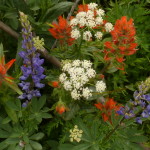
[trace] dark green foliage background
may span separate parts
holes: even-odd
[[[124,104],[133,97],[133,93],[136,89],[139,82],[146,79],[150,74],[150,8],[150,0],[85,0],[85,3],[96,2],[105,10],[108,21],[112,22],[114,24],[116,20],[121,18],[123,16],[127,16],[128,19],[133,18],[136,29],[137,34],[136,39],[138,44],[138,50],[136,54],[127,57],[125,62],[126,64],[126,75],[118,71],[112,74],[106,73],[105,74],[108,90],[111,91],[110,96],[113,97],[117,101]],[[48,31],[49,25],[48,27],[47,23],[51,23],[57,19],[61,15],[67,16],[74,1],[70,0],[0,0],[0,20],[9,26],[19,34],[20,34],[21,30],[21,26],[19,20],[19,15],[18,11],[22,11],[29,16],[29,19],[36,34],[45,40],[45,48],[52,54],[59,58],[63,57],[54,52],[51,48],[55,40]],[[39,123],[35,123],[35,128],[38,128],[38,132],[43,132],[45,136],[41,142],[45,150],[49,149],[54,150],[67,150],[73,146],[68,144],[68,149],[62,148],[66,146],[62,144],[65,141],[65,131],[71,127],[74,119],[71,120],[71,124],[67,119],[63,121],[60,116],[53,113],[53,108],[51,111],[54,118],[36,121]],[[5,51],[6,61],[18,57],[17,52],[21,50],[21,36],[18,40],[1,30],[0,31],[0,43],[3,43],[4,49]],[[12,91],[7,92],[10,89],[0,87],[0,99],[1,103],[0,108],[1,110],[0,119],[7,117],[6,113],[4,108],[2,108],[4,104],[1,100],[9,98],[13,101],[12,95],[15,97],[16,95],[12,94]],[[60,72],[56,67],[50,64],[46,61],[44,65],[47,71],[46,73],[48,76],[46,81],[45,79],[45,84],[50,79],[57,79]],[[43,90],[42,93],[47,95],[47,100],[46,107],[50,108],[57,100],[55,95],[51,95],[54,89],[46,85],[46,90]],[[139,133],[143,133],[148,137],[150,137],[150,120],[144,122],[142,126],[137,126],[134,133],[142,129]],[[21,62],[18,64],[17,62],[15,72],[12,68],[9,72],[14,77],[18,78],[20,74],[19,68],[21,64]],[[136,146],[132,144],[124,148],[125,150],[130,149],[136,150]],[[121,143],[115,136],[113,145],[118,145],[118,149]],[[129,133],[128,128],[124,131],[121,131],[124,135]],[[78,105],[74,106],[75,112],[78,111]],[[133,140],[133,142],[141,142],[140,139]],[[60,148],[56,148],[60,143],[63,145]],[[150,138],[146,145],[150,146]],[[75,115],[73,111],[70,118]],[[4,96],[4,93],[8,93],[7,97]],[[73,149],[79,150],[80,146]],[[98,131],[102,127],[96,127]],[[85,144],[80,147],[89,146]],[[69,52],[66,57],[70,57]],[[127,139],[124,139],[125,144]],[[94,150],[97,150],[96,145]],[[95,60],[95,66],[97,65]],[[109,147],[109,145],[103,148]],[[111,149],[116,149],[112,147]],[[65,126],[65,129],[62,128]],[[83,117],[82,115],[79,117]]]

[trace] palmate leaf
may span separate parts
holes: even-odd
[[[81,138],[83,141],[91,143],[92,140],[93,142],[93,138],[92,135],[90,131],[90,128],[87,127],[80,118],[78,118],[75,120],[75,124],[78,125],[79,129],[81,129],[83,131],[82,138]]]

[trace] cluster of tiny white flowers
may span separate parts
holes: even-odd
[[[92,10],[96,9],[98,5],[95,3],[90,3],[89,5],[88,3],[88,8]]]
[[[102,81],[97,81],[96,86],[96,91],[100,93],[104,92],[106,88],[106,86],[105,82],[101,80]]]
[[[73,142],[74,140],[78,142],[82,141],[81,140],[82,135],[83,131],[81,129],[80,131],[77,125],[76,126],[75,124],[74,129],[70,129],[70,134],[69,138],[70,136],[70,141]]]
[[[113,25],[112,24],[108,22],[108,23],[105,24],[105,28],[106,32],[111,32],[113,29]]]
[[[90,31],[85,31],[83,34],[83,39],[87,41],[90,41],[92,37],[92,35]]]
[[[99,9],[97,4],[95,3],[92,3],[88,4],[88,10],[87,12],[83,11],[77,13],[77,14],[70,22],[70,24],[72,28],[71,37],[77,39],[81,37],[81,34],[78,28],[82,28],[87,27],[88,31],[85,30],[84,29],[83,36],[83,40],[88,41],[90,41],[92,39],[92,35],[91,31],[89,31],[91,29],[98,26],[103,25],[103,17],[105,14],[104,10],[103,9]],[[104,26],[106,32],[109,32],[113,30],[113,28],[112,24],[108,22]],[[95,34],[95,38],[99,40],[101,40],[103,35],[102,33],[100,36],[100,32],[96,33]]]
[[[36,49],[43,50],[44,49],[43,45],[44,47],[44,39],[42,38],[40,39],[38,35],[37,37],[33,37],[34,46]]]
[[[80,61],[82,60],[75,60],[71,62],[65,62],[62,68],[63,73],[59,75],[59,80],[62,84],[65,90],[71,92],[71,97],[76,100],[78,100],[82,98],[82,97],[86,99],[87,99],[92,96],[92,90],[91,90],[87,87],[84,86],[89,82],[90,79],[95,77],[96,75],[96,74],[95,70],[90,67],[92,67],[92,63],[90,61],[86,60]]]
[[[75,29],[71,31],[71,37],[75,39],[78,39],[81,35],[79,30],[77,29]]]
[[[95,35],[95,36],[97,39],[101,40],[103,35],[102,32],[97,32]]]

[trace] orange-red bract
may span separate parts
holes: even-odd
[[[100,103],[100,102],[96,104],[94,104],[96,107],[97,108],[103,112],[101,114],[104,121],[108,121],[111,122],[111,114],[113,110],[116,111],[120,110],[121,105],[118,105],[117,102],[115,102],[113,98],[109,98],[105,103],[105,104]]]
[[[65,105],[61,104],[58,104],[55,109],[56,109],[56,113],[57,112],[60,114],[64,113],[66,110],[66,109]]]
[[[111,34],[113,38],[113,40],[117,41],[120,37],[124,37],[127,38],[128,41],[132,39],[133,38],[134,38],[136,32],[135,29],[133,22],[133,21],[132,17],[129,21],[127,21],[127,17],[125,16],[124,16],[119,20],[117,20],[115,24],[114,29],[112,32],[111,30]]]
[[[7,81],[7,82],[11,83],[13,78],[7,75],[7,72],[12,65],[15,61],[15,59],[10,60],[7,64],[5,64],[5,60],[4,55],[0,60],[0,86],[3,81]]]
[[[104,43],[105,49],[104,51],[103,51],[105,55],[104,56],[104,60],[109,61],[111,61],[113,59],[114,62],[115,60],[116,65],[115,67],[120,70],[124,70],[124,66],[125,64],[123,63],[124,59],[125,61],[124,56],[133,55],[137,50],[136,48],[138,44],[136,43],[135,42],[135,37],[136,31],[133,23],[133,19],[131,19],[128,21],[126,16],[123,16],[121,19],[117,20],[114,26],[114,29],[111,31],[112,41],[107,41]],[[119,63],[121,64],[118,64]]]
[[[59,82],[57,81],[52,81],[52,86],[55,88],[59,87]]]
[[[54,38],[59,40],[61,45],[62,44],[68,43],[68,45],[72,45],[74,40],[76,39],[72,38],[71,37],[71,27],[68,23],[66,19],[65,19],[61,16],[59,16],[58,19],[58,23],[52,23],[52,25],[53,27],[47,30],[52,34],[52,35]]]
[[[88,5],[86,4],[82,5],[81,3],[79,6],[78,4],[78,12],[82,12],[82,11],[86,12],[90,9],[88,9]]]

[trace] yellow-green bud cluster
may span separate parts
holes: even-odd
[[[81,140],[82,135],[83,131],[81,129],[80,131],[77,125],[76,126],[75,124],[74,129],[70,129],[70,137],[69,135],[70,139],[71,142],[75,141],[80,142]]]
[[[139,90],[142,91],[143,94],[147,92],[150,88],[150,77],[149,77],[143,82],[142,80],[140,87],[139,85]]]
[[[42,38],[40,39],[38,35],[37,37],[35,37],[33,38],[34,46],[36,49],[43,50],[44,49],[43,45],[44,47],[44,39]]]
[[[31,32],[32,28],[29,21],[28,20],[28,16],[23,13],[24,12],[19,12],[20,16],[20,20],[22,27],[26,29],[30,32]]]

